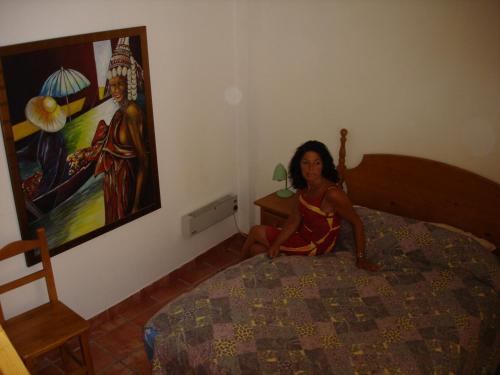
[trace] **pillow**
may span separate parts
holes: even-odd
[[[442,223],[427,222],[421,221],[424,223],[450,231],[456,233],[463,235],[477,242],[484,248],[490,252],[494,252],[497,249],[495,244],[485,239],[478,237],[471,233],[450,225]],[[368,213],[375,212],[383,213],[385,212],[358,205],[352,205],[355,209],[360,217],[364,216]],[[407,219],[414,220],[409,218]],[[389,214],[392,216],[393,214]]]
[[[496,245],[487,240],[476,236],[469,232],[463,231],[463,230],[444,223],[437,223],[429,222],[427,223],[435,226],[441,228],[457,233],[461,234],[474,240],[480,244],[483,247],[489,251],[492,252],[496,250]]]

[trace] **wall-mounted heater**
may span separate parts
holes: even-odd
[[[234,214],[237,210],[237,196],[233,194],[229,194],[212,202],[182,217],[182,232],[185,237],[189,237],[197,233]]]

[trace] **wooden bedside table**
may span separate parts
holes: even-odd
[[[287,218],[291,212],[294,204],[295,204],[295,197],[293,196],[289,198],[281,198],[277,196],[275,192],[255,201],[254,204],[260,207],[261,211],[261,221],[260,219],[262,225],[268,225],[278,227],[282,227]]]

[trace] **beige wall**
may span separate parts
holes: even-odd
[[[280,185],[270,179],[276,162],[287,163],[296,147],[308,139],[323,140],[337,156],[339,129],[345,126],[349,131],[347,164],[354,167],[361,159],[362,152],[402,153],[435,159],[460,166],[500,182],[500,1],[419,1],[415,0],[339,1],[305,1],[254,1],[249,3],[249,67],[250,101],[248,109],[252,148],[251,178],[256,196],[271,192]]]
[[[147,25],[162,204],[161,209],[52,258],[61,299],[87,317],[93,316],[139,290],[235,232],[231,218],[187,241],[180,236],[180,219],[182,215],[226,193],[237,192],[240,199],[239,221],[244,230],[257,219],[252,200],[277,188],[281,185],[271,180],[272,170],[277,162],[287,163],[295,148],[306,139],[323,140],[336,156],[340,127],[349,128],[348,163],[354,166],[365,152],[405,153],[452,163],[500,182],[500,1],[420,0],[335,1],[309,0],[295,1],[233,0],[64,1],[0,0],[0,46],[73,34],[141,25]],[[0,146],[0,188],[4,193],[0,201],[0,243],[20,238],[4,152]],[[0,265],[0,280],[26,272],[23,257]],[[234,86],[244,92],[240,105],[226,104],[224,90]],[[6,298],[14,304],[13,312],[26,305],[17,293]],[[25,292],[25,297],[36,299],[40,291],[40,285]]]
[[[91,317],[122,300],[236,232],[234,220],[230,218],[188,240],[183,239],[181,233],[181,216],[227,193],[237,193],[236,152],[234,141],[236,136],[235,119],[237,108],[226,103],[224,96],[225,89],[234,85],[233,4],[226,1],[114,1],[2,1],[0,7],[0,45],[4,45],[68,35],[142,25],[147,26],[154,115],[162,205],[161,209],[52,258],[60,298],[86,317]],[[16,217],[3,145],[0,149],[0,190],[4,192],[0,200],[0,244],[19,238],[19,229]],[[23,257],[17,257],[11,262],[0,264],[0,282],[9,276],[27,272]],[[22,308],[26,304],[18,293],[5,298],[11,303],[6,304],[8,314]],[[41,286],[24,292],[28,299],[40,294]]]

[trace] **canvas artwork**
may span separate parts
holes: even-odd
[[[2,127],[18,219],[23,239],[34,238],[37,227],[45,227],[52,256],[159,208],[160,201],[147,48],[146,27],[137,27],[0,47],[0,103]],[[26,257],[29,266],[41,260],[35,250]]]

